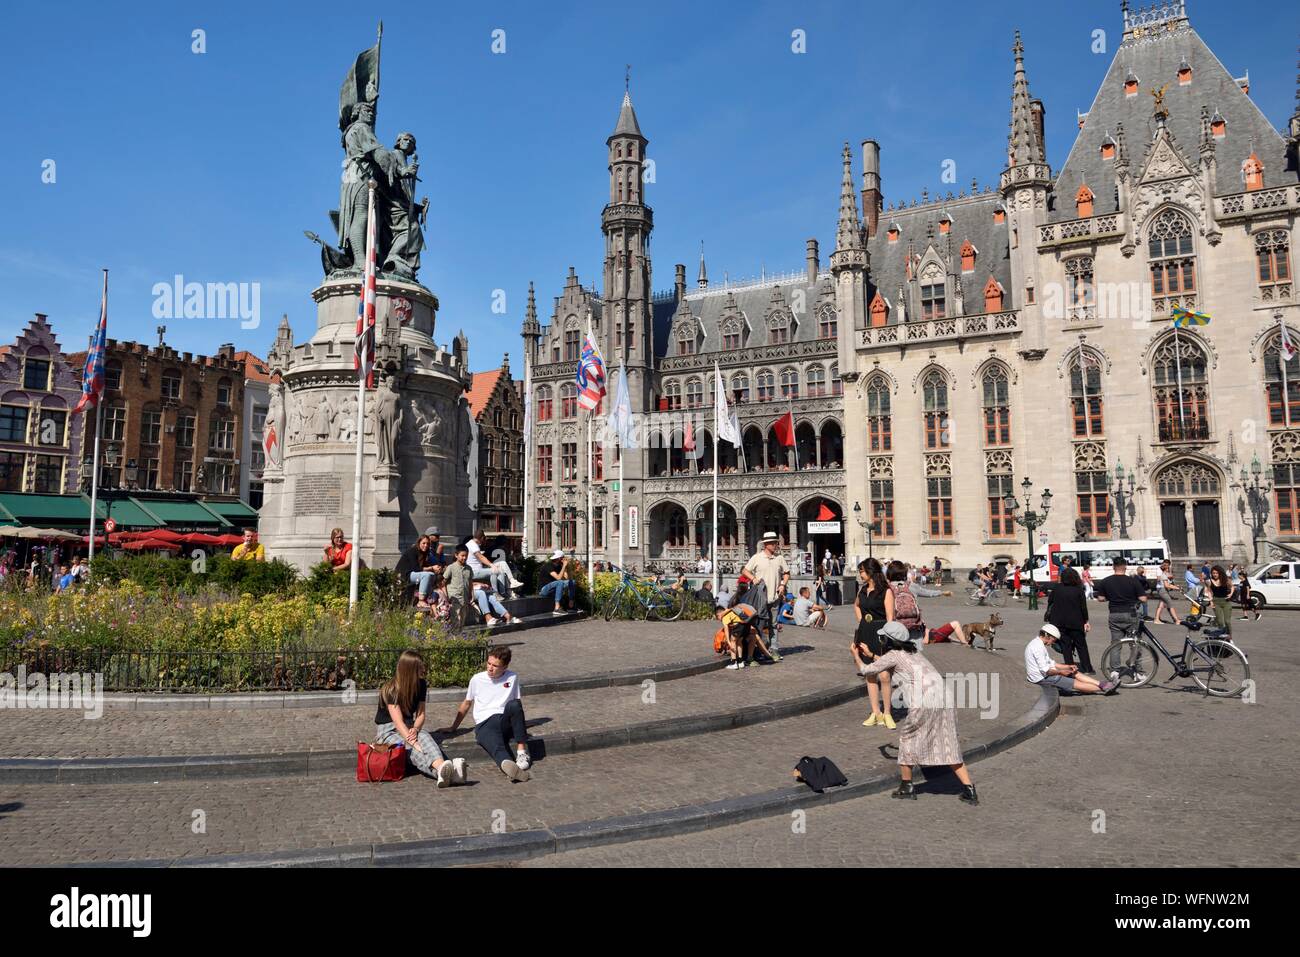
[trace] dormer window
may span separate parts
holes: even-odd
[[[977,252],[976,248],[969,240],[965,240],[960,250],[961,262],[961,268],[963,273],[969,273],[974,271]]]
[[[940,217],[938,224],[940,234],[947,234],[950,232],[952,221],[951,217],[946,213]]]
[[[870,321],[871,327],[877,327],[886,325],[888,320],[889,308],[888,302],[878,290],[869,305]]]
[[[1124,92],[1126,97],[1133,97],[1138,94],[1139,86],[1139,80],[1136,74],[1130,70],[1125,77],[1124,86]]]
[[[887,230],[887,241],[892,244],[897,242],[899,238],[901,230],[897,223],[891,223]]]
[[[1255,152],[1252,152],[1242,165],[1243,180],[1247,191],[1258,190],[1264,188],[1264,166]]]
[[[945,300],[945,284],[941,281],[935,284],[921,285],[921,301],[922,319],[927,320],[944,318],[946,309]]]
[[[1116,144],[1114,139],[1108,134],[1101,143],[1100,150],[1101,159],[1110,160],[1114,158],[1116,154]]]
[[[1192,81],[1192,68],[1188,61],[1184,58],[1180,63],[1177,73],[1178,82],[1180,86],[1190,85]]]
[[[1216,111],[1211,120],[1211,132],[1214,138],[1220,140],[1225,138],[1226,134],[1226,122],[1220,113]]]
[[[1094,195],[1087,185],[1082,184],[1076,194],[1076,203],[1077,217],[1082,218],[1092,217],[1093,213]]]
[[[994,224],[1004,224],[1006,215],[1005,210],[1001,205],[994,208],[993,217]]]
[[[1000,312],[1003,307],[1004,290],[994,277],[990,276],[984,288],[985,312],[990,314]]]

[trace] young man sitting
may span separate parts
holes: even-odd
[[[1079,673],[1079,666],[1056,664],[1047,651],[1061,636],[1059,629],[1051,624],[1043,624],[1038,635],[1027,644],[1024,656],[1027,680],[1044,687],[1049,686],[1065,691],[1086,694],[1112,694],[1116,689],[1115,683],[1108,681],[1099,681]]]
[[[795,601],[793,615],[795,624],[804,627],[824,628],[827,620],[827,612],[825,607],[812,601],[809,587],[804,586],[799,589],[799,598]]]
[[[486,670],[475,674],[469,682],[466,698],[461,702],[451,727],[439,729],[439,734],[454,734],[472,706],[477,741],[512,782],[529,781],[531,760],[527,744],[527,734],[518,676],[507,668],[512,657],[510,647],[497,646],[489,649]],[[513,755],[507,745],[512,740],[517,744]]]
[[[573,608],[576,585],[569,569],[569,565],[562,550],[556,550],[551,554],[548,575],[549,581],[541,590],[540,595],[551,597],[554,603],[553,615],[566,614],[566,608]]]

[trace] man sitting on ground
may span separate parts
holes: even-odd
[[[716,608],[715,619],[719,621],[727,631],[727,647],[732,660],[726,669],[733,670],[758,664],[753,658],[753,652],[756,645],[766,655],[771,656],[762,639],[759,628],[753,624],[758,611],[752,606],[739,601],[730,608]]]
[[[809,587],[804,586],[799,589],[799,598],[795,601],[793,615],[795,624],[802,627],[824,628],[827,620],[827,612],[825,607],[812,601]]]
[[[508,668],[512,655],[510,647],[496,646],[489,650],[486,670],[475,674],[468,684],[466,698],[461,702],[451,727],[439,729],[439,734],[454,734],[472,706],[477,741],[512,782],[529,781],[531,760],[527,744],[527,734],[518,676]],[[511,739],[517,744],[513,756],[508,746]]]
[[[1115,683],[1108,681],[1098,681],[1080,673],[1077,665],[1056,664],[1048,652],[1050,646],[1061,638],[1059,628],[1051,624],[1043,624],[1037,636],[1027,644],[1024,656],[1027,680],[1032,683],[1083,694],[1112,694],[1116,689]]]
[[[715,597],[712,591],[712,583],[707,578],[693,594],[694,599],[704,603],[711,607],[715,607]]]

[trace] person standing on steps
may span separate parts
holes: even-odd
[[[955,706],[947,701],[943,676],[918,650],[918,642],[899,621],[889,621],[881,629],[879,635],[883,651],[867,668],[868,676],[893,671],[901,688],[908,711],[900,729],[898,760],[901,780],[893,798],[916,800],[912,778],[914,766],[949,766],[963,787],[960,800],[971,805],[979,805],[978,796],[963,758],[957,736]]]
[[[768,629],[767,646],[773,661],[780,661],[778,643],[776,639],[778,614],[790,575],[784,556],[778,553],[779,541],[776,532],[768,531],[762,537],[760,550],[745,564],[742,574],[752,581],[761,582],[765,587],[767,594],[767,608],[760,610],[760,621],[765,617]]]
[[[507,668],[513,656],[508,646],[495,646],[488,651],[486,670],[474,675],[469,682],[466,697],[461,703],[451,726],[438,731],[444,734],[454,734],[472,707],[475,725],[474,732],[477,741],[512,782],[529,781],[531,760],[527,744],[527,733],[518,675]],[[512,739],[517,745],[513,754],[508,745]]]

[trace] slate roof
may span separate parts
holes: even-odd
[[[1094,215],[1115,212],[1113,161],[1101,159],[1100,146],[1107,134],[1115,136],[1119,123],[1123,124],[1132,177],[1139,176],[1154,134],[1153,99],[1148,91],[1169,84],[1163,100],[1170,115],[1166,124],[1185,160],[1195,166],[1199,160],[1202,106],[1213,116],[1217,110],[1226,122],[1226,137],[1215,141],[1218,196],[1243,191],[1240,169],[1253,148],[1264,165],[1265,187],[1272,187],[1295,181],[1295,173],[1287,173],[1284,141],[1255,103],[1249,97],[1186,20],[1175,28],[1140,37],[1127,36],[1119,46],[1055,185],[1055,206],[1048,219],[1053,222],[1077,218],[1074,197],[1084,181],[1095,194]],[[1126,97],[1122,83],[1130,70],[1138,77],[1139,94]],[[1180,87],[1176,74],[1184,58],[1192,68],[1192,83]]]
[[[878,288],[890,303],[890,323],[898,319],[898,290],[906,281],[906,257],[910,251],[922,258],[931,243],[942,257],[950,254],[950,270],[960,272],[960,250],[967,239],[977,250],[974,272],[960,275],[965,315],[980,314],[984,311],[983,291],[990,274],[1004,287],[1004,307],[1012,308],[1008,226],[1005,216],[1002,224],[994,223],[994,212],[1004,204],[1000,194],[990,192],[971,197],[943,200],[923,206],[882,210],[877,235],[868,239],[869,263],[867,298],[868,308]],[[939,221],[945,214],[951,217],[951,229],[948,235],[940,234]],[[887,230],[895,223],[900,227],[899,239],[893,243],[888,242]]]
[[[671,301],[656,305],[656,349],[659,356],[670,355],[672,321],[687,310],[700,323],[704,338],[697,352],[722,352],[722,338],[719,325],[723,318],[739,312],[747,322],[747,331],[742,339],[743,347],[750,348],[768,344],[767,318],[772,308],[773,288],[780,290],[786,311],[791,309],[796,291],[803,291],[806,310],[798,315],[792,340],[798,342],[818,339],[815,308],[825,294],[833,304],[834,289],[830,276],[824,274],[813,284],[809,284],[806,277],[727,288],[721,286],[688,291],[680,307]],[[663,339],[660,345],[661,305],[668,321],[663,322]]]

